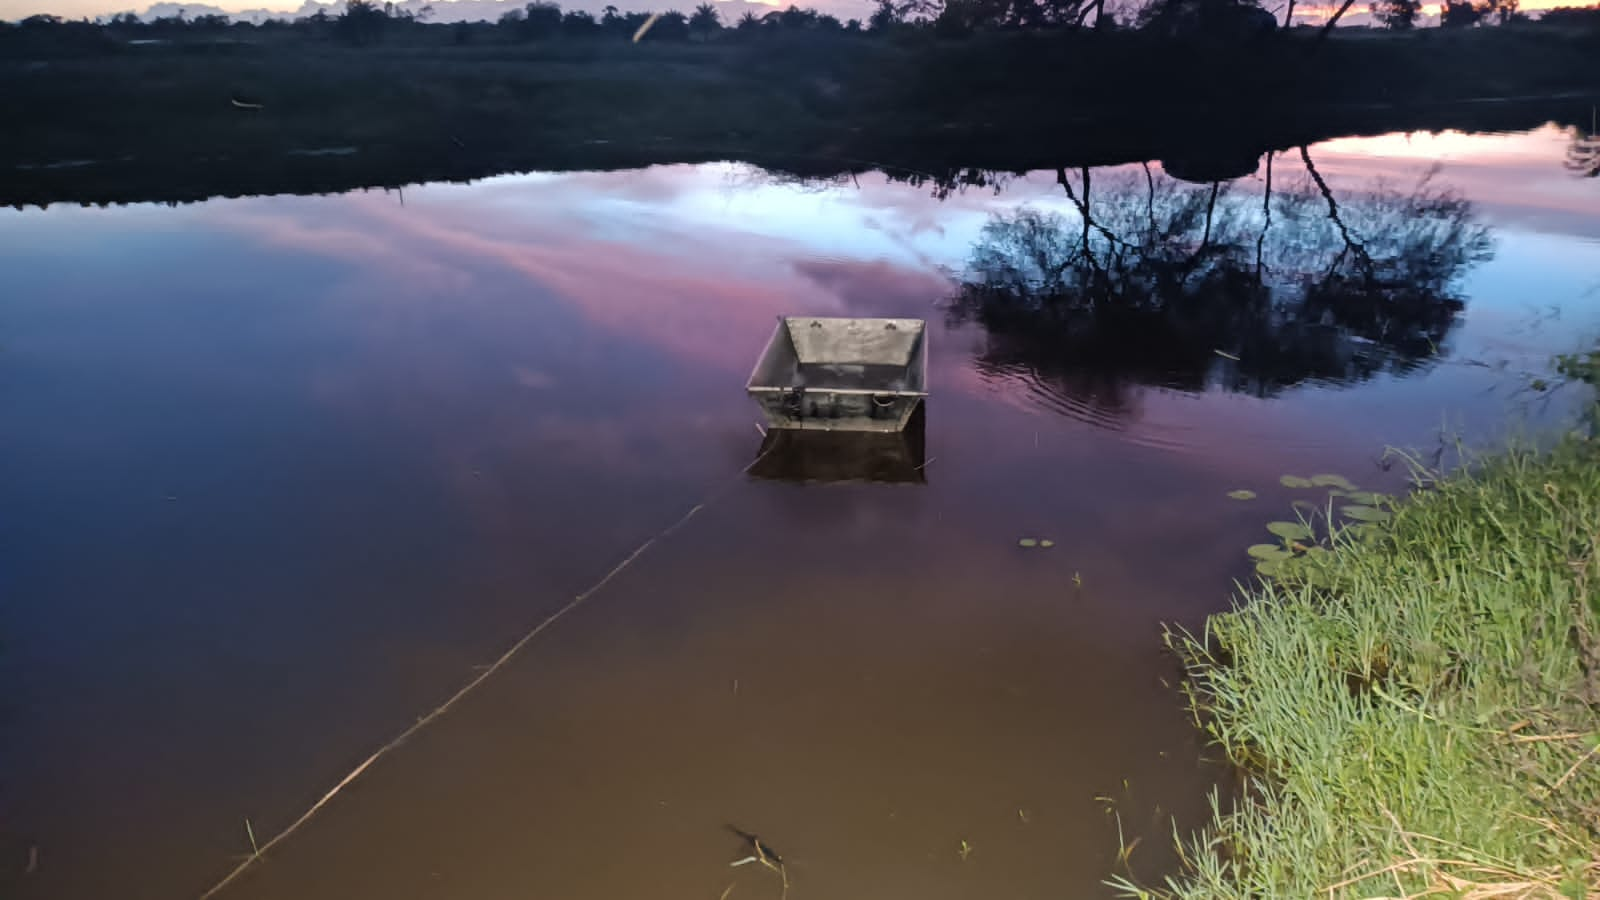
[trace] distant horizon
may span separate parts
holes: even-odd
[[[295,18],[312,15],[319,7],[337,11],[344,5],[344,0],[253,0],[185,3],[174,0],[159,0],[141,8],[133,8],[113,0],[0,0],[0,21],[18,21],[37,14],[57,15],[65,19],[103,19],[130,12],[146,20],[185,11],[189,17],[214,14],[258,20],[269,17]],[[710,2],[724,12],[723,19],[731,21],[749,7],[777,10],[793,5],[789,0],[574,0],[557,3],[565,10],[586,10],[598,15],[608,4],[624,11],[664,11],[676,8],[688,13],[701,2]],[[530,0],[396,0],[396,5],[409,9],[431,4],[436,12],[430,21],[445,22],[483,20],[494,21],[505,11],[524,8]],[[871,0],[821,0],[797,4],[841,17],[866,19],[873,7]]]
[[[215,13],[255,21],[279,17],[295,18],[312,15],[317,8],[338,9],[345,0],[254,0],[186,3],[163,0],[137,10],[110,0],[0,0],[0,20],[14,22],[39,14],[57,15],[65,19],[102,19],[128,12],[145,19],[174,15],[181,10],[191,17]],[[843,19],[868,17],[874,5],[872,0],[817,0],[813,4],[788,0],[709,0],[729,22],[748,8],[782,9],[794,5],[816,9]],[[402,0],[396,5],[411,9],[430,4],[435,10],[434,22],[493,20],[505,11],[525,7],[527,0]],[[559,3],[564,10],[585,10],[597,14],[609,4],[625,11],[690,11],[703,0],[576,0]],[[1594,0],[1523,0],[1522,12],[1541,12],[1561,8],[1582,8],[1596,5]],[[1338,4],[1301,2],[1296,13],[1296,20],[1314,21],[1328,17]],[[1345,20],[1359,25],[1367,19],[1369,3],[1360,2],[1347,11]],[[1424,3],[1423,14],[1428,19],[1437,19],[1441,3]],[[1281,16],[1282,4],[1270,11]]]

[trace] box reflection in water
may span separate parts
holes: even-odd
[[[903,430],[892,432],[826,431],[772,429],[766,435],[749,473],[761,479],[809,483],[866,482],[921,484],[926,483],[925,433],[926,405],[924,401],[912,415]]]

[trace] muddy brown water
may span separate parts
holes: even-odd
[[[1567,400],[1529,391],[1529,372],[1599,328],[1600,187],[1561,168],[1572,134],[1549,128],[1521,135],[1419,135],[1330,142],[1311,151],[1351,222],[1387,227],[1361,211],[1373,178],[1415,184],[1434,157],[1495,245],[1429,296],[1455,312],[1378,317],[1279,305],[1250,320],[1173,316],[1156,328],[1060,331],[1043,347],[997,308],[957,324],[944,315],[992,220],[1028,207],[1078,219],[1052,172],[941,200],[879,176],[824,186],[771,181],[740,165],[514,177],[386,194],[225,200],[190,206],[0,211],[0,888],[16,898],[195,898],[261,841],[280,831],[347,773],[651,537],[700,508],[445,715],[377,763],[220,897],[708,898],[779,897],[774,873],[733,863],[748,852],[727,825],[756,832],[785,856],[794,899],[1103,896],[1124,844],[1136,875],[1156,879],[1172,867],[1171,834],[1202,822],[1222,770],[1183,707],[1161,623],[1199,624],[1251,570],[1242,552],[1297,496],[1278,476],[1336,471],[1377,490],[1401,486],[1385,446],[1436,447],[1440,425],[1479,441],[1558,418]],[[909,478],[823,484],[797,481],[794,459],[744,476],[765,445],[742,385],[778,314],[917,315],[933,322],[930,402]],[[1265,183],[1260,174],[1220,189],[1209,237],[1172,240],[1243,246]],[[1316,229],[1313,203],[1282,207],[1270,268],[1294,274]],[[1095,220],[1128,227],[1142,171],[1095,171]],[[880,475],[908,461],[893,449],[872,457]],[[1438,325],[1443,343],[1418,351],[1416,336]],[[1167,184],[1180,200],[1210,185]]]

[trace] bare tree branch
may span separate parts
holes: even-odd
[[[1333,15],[1324,25],[1317,37],[1318,42],[1325,40],[1340,19],[1350,7],[1354,4],[1355,0],[1344,0],[1341,6],[1337,9]]]

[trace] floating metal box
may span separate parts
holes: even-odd
[[[920,319],[785,317],[780,320],[748,382],[747,390],[762,408],[772,428],[791,429],[893,432],[902,430],[926,395],[926,323]]]

